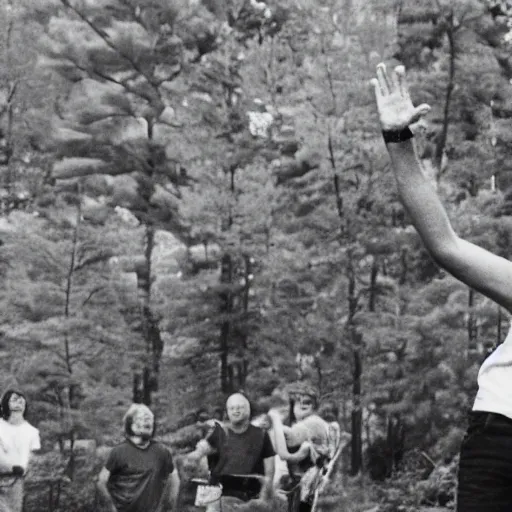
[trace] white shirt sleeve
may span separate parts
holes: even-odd
[[[34,428],[33,434],[31,437],[30,450],[32,451],[36,451],[41,449],[40,437],[38,429]]]

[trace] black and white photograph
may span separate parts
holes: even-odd
[[[0,512],[512,512],[512,0],[0,0]]]

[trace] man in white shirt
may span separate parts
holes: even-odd
[[[430,108],[426,103],[415,108],[411,100],[405,79],[405,69],[400,65],[389,75],[383,63],[377,65],[377,78],[373,80],[382,134],[390,156],[400,198],[424,244],[437,264],[469,287],[481,293],[512,313],[512,262],[459,237],[454,231],[446,212],[431,183],[423,171],[415,151],[412,132],[409,127],[429,112]],[[457,507],[458,512],[510,512],[512,508],[512,330],[503,343],[482,364],[478,377],[478,391],[470,418],[469,428],[462,444],[458,474]]]
[[[1,402],[0,434],[0,472],[5,474],[10,473],[17,477],[13,484],[12,477],[0,476],[0,512],[21,512],[23,499],[23,477],[28,468],[32,452],[40,450],[40,439],[38,429],[34,427],[25,419],[27,411],[27,403],[25,395],[21,391],[14,389],[10,389],[4,393]]]

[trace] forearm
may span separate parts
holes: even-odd
[[[284,431],[285,427],[279,417],[275,417],[273,420],[273,430],[274,434],[275,450],[281,459],[288,461],[296,461],[296,454],[290,454],[288,450]]]
[[[187,456],[188,457],[195,460],[199,460],[203,457],[213,454],[216,451],[212,447],[207,441],[203,439],[198,442],[194,451],[190,452]]]
[[[178,504],[180,484],[179,476],[171,476],[170,483],[169,499],[171,506],[171,510],[175,512],[178,511]]]
[[[97,488],[99,495],[102,500],[107,506],[109,510],[115,511],[117,509],[116,508],[111,496],[105,483],[101,482],[97,482]]]
[[[433,186],[423,172],[416,154],[412,140],[404,142],[387,144],[387,148],[391,158],[400,198],[422,240],[431,254],[441,265],[445,264],[443,256],[449,246],[457,244],[458,237],[453,230],[445,210]]]
[[[264,463],[265,477],[268,483],[272,483],[274,479],[275,473],[275,462],[274,457],[270,457],[272,458],[265,459]]]
[[[431,183],[423,174],[411,141],[400,143],[387,144],[392,161],[400,197],[425,245],[436,262],[455,277],[470,287],[495,301],[512,313],[512,293],[509,284],[512,278],[512,265],[509,261],[457,236],[453,230],[446,213]]]
[[[11,473],[12,471],[13,466],[21,466],[21,464],[8,454],[3,452],[0,455],[0,473]],[[26,470],[26,466],[22,466],[25,470]]]
[[[305,459],[308,453],[301,450],[298,451],[294,453],[291,453],[287,452],[287,454],[286,458],[280,457],[290,462],[297,462],[301,461]]]

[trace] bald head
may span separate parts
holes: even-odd
[[[240,393],[235,393],[230,396],[227,400],[226,404],[227,414],[230,422],[235,425],[239,425],[247,422],[250,418],[250,404],[248,400],[245,396]]]

